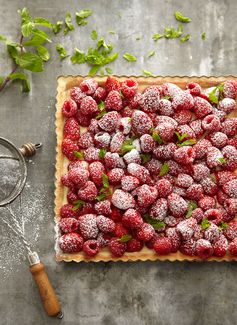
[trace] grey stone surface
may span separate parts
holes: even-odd
[[[94,14],[88,20],[88,26],[78,28],[60,41],[60,36],[55,37],[51,45],[52,59],[43,73],[31,75],[32,90],[29,95],[22,94],[18,84],[13,85],[0,94],[0,135],[8,138],[18,145],[28,141],[41,141],[44,145],[42,152],[29,163],[29,175],[26,189],[22,195],[23,216],[26,220],[26,232],[34,249],[36,249],[47,266],[48,272],[61,301],[65,315],[64,320],[50,319],[45,315],[38,297],[37,290],[28,271],[24,251],[16,237],[7,233],[7,228],[0,224],[0,324],[6,325],[21,324],[28,325],[35,324],[128,325],[216,325],[220,324],[231,325],[236,324],[237,315],[236,300],[236,281],[237,263],[181,263],[159,262],[76,264],[57,264],[54,259],[53,217],[55,144],[54,118],[55,108],[56,76],[63,74],[87,74],[89,69],[85,66],[74,66],[67,60],[60,62],[55,52],[55,42],[61,41],[71,53],[75,46],[85,50],[92,42],[89,36],[91,30],[95,29],[108,40],[122,53],[126,51],[132,53],[138,57],[137,63],[129,63],[120,58],[111,65],[115,74],[140,75],[142,69],[147,69],[158,75],[225,75],[237,73],[236,61],[237,33],[236,17],[237,13],[237,2],[233,0],[218,1],[210,0],[190,1],[120,0],[86,1],[14,0],[8,1],[0,0],[0,33],[15,38],[18,33],[19,20],[17,9],[27,6],[33,16],[47,17],[55,21],[63,18],[66,11],[74,12],[83,8],[93,8]],[[162,31],[163,27],[170,25],[178,26],[173,17],[174,10],[179,10],[192,17],[192,23],[185,26],[185,30],[191,34],[191,40],[183,44],[176,40],[161,40],[154,42],[151,37],[153,33]],[[1,43],[0,69],[2,74],[7,73],[11,64]],[[146,53],[155,49],[158,54],[149,60]],[[15,213],[19,214],[19,200],[13,206]],[[206,41],[201,41],[201,34],[204,30],[207,35]],[[116,31],[115,36],[108,33],[111,29]],[[141,41],[134,40],[141,35]]]

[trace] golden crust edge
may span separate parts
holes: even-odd
[[[63,137],[63,130],[64,120],[61,114],[61,108],[64,101],[67,97],[66,94],[70,88],[79,84],[84,79],[88,78],[88,76],[75,76],[70,75],[66,76],[58,76],[57,81],[56,112],[55,117],[56,136],[57,144],[56,142],[55,189],[54,193],[55,197],[54,219],[55,223],[55,243],[56,261],[73,262],[107,262],[111,261],[114,262],[121,261],[125,262],[132,261],[168,261],[172,262],[177,261],[197,261],[201,262],[204,261],[196,256],[187,256],[179,252],[166,255],[158,255],[145,247],[140,252],[126,253],[121,257],[117,258],[111,256],[109,252],[106,248],[99,252],[95,257],[89,258],[82,252],[75,254],[65,254],[60,251],[57,241],[59,235],[58,222],[60,220],[59,213],[60,208],[62,205],[65,192],[60,182],[61,177],[64,165],[68,160],[63,155],[61,151],[61,144]],[[126,76],[114,76],[114,77],[121,81],[125,80],[127,78],[134,78],[139,84],[140,88],[142,88],[156,84],[161,84],[167,82],[171,82],[182,87],[185,84],[190,81],[199,83],[202,87],[207,88],[218,84],[229,79],[233,79],[237,81],[237,77],[231,75],[225,76],[178,76],[156,77]],[[237,257],[226,255],[222,258],[212,257],[205,261],[226,262],[236,261]],[[103,84],[108,76],[94,76],[99,84]]]

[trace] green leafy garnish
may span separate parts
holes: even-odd
[[[52,25],[52,29],[54,33],[54,34],[58,34],[62,29],[63,23],[63,21],[57,21],[57,23]]]
[[[79,151],[74,151],[73,153],[75,157],[81,160],[84,158],[84,153]]]
[[[142,37],[138,36],[134,39],[138,41],[139,40],[141,40],[141,38]]]
[[[113,70],[110,68],[109,67],[105,68],[105,69],[108,75],[109,74],[113,74]]]
[[[205,40],[206,38],[206,32],[203,32],[201,35],[202,40]]]
[[[164,37],[164,35],[158,33],[154,33],[156,34],[153,34],[152,38],[155,42],[156,41]]]
[[[42,60],[46,62],[47,61],[50,59],[50,55],[46,47],[45,47],[41,45],[40,44],[37,48],[38,55],[39,55]]]
[[[66,50],[62,44],[59,43],[56,45],[56,49],[59,54],[61,60],[62,60],[69,56],[70,55],[68,55]]]
[[[188,34],[186,35],[181,38],[180,39],[181,42],[185,42],[189,40],[190,38],[190,34]]]
[[[85,204],[85,201],[79,199],[79,200],[74,201],[73,203],[74,207],[73,206],[72,210],[75,211],[81,208],[81,206]]]
[[[102,159],[104,158],[107,151],[105,150],[107,149],[102,148],[101,150],[100,148],[99,154],[99,158]]]
[[[123,155],[130,151],[131,151],[131,150],[136,148],[134,144],[133,143],[133,139],[128,139],[124,140],[124,141],[120,149],[120,154]]]
[[[68,12],[67,11],[65,19],[64,23],[65,21],[64,35],[66,35],[69,31],[73,31],[75,29],[72,23],[71,16],[72,15]]]
[[[73,65],[74,64],[81,64],[86,62],[86,56],[84,52],[79,50],[79,49],[76,48],[73,55],[70,58],[70,59]]]
[[[15,58],[15,61],[21,68],[32,71],[33,72],[39,72],[43,71],[43,62],[41,58],[37,55],[29,52],[26,52],[22,54],[17,54]]]
[[[22,91],[25,92],[29,92],[30,90],[30,86],[29,82],[28,77],[25,73],[21,72],[15,72],[17,73],[13,73],[9,75],[10,80],[22,80]],[[1,80],[0,83],[1,85]]]
[[[210,101],[216,104],[218,104],[219,100],[223,98],[224,84],[220,84],[212,90],[209,94],[208,96]],[[218,96],[216,95],[217,93],[218,95]]]
[[[88,74],[91,76],[94,76],[98,71],[100,67],[98,66],[92,66],[91,69],[90,69]]]
[[[170,100],[172,98],[170,96],[166,95],[161,98],[164,99]]]
[[[197,208],[197,205],[195,201],[190,201],[188,206],[188,210],[186,214],[186,218],[188,218],[192,215],[192,211]]]
[[[162,221],[160,221],[153,218],[149,215],[147,214],[146,213],[143,217],[147,223],[148,223],[153,226],[153,227],[155,230],[159,230],[165,227],[167,225]]]
[[[137,58],[133,55],[129,53],[125,53],[123,56],[124,59],[130,62],[134,62],[137,61]]]
[[[152,72],[148,70],[143,69],[142,71],[145,76],[153,76]]]
[[[156,52],[153,50],[154,51],[150,51],[148,54],[148,58],[149,58],[155,55]]]
[[[79,26],[83,26],[87,24],[87,21],[84,19],[87,18],[92,14],[92,10],[88,9],[84,9],[77,12],[76,13],[76,21],[78,25]]]
[[[99,119],[103,117],[107,112],[104,110],[102,110],[97,114],[96,119]]]
[[[187,140],[181,143],[177,144],[179,147],[186,146],[191,146],[195,144],[196,144],[196,139],[191,139]]]
[[[176,30],[174,27],[166,27],[164,30],[164,37],[168,39],[171,39],[178,38],[182,35],[183,31],[183,26],[181,25],[180,24]]]
[[[92,40],[96,40],[98,37],[97,31],[96,30],[92,30],[91,34],[91,38]]]
[[[175,133],[177,137],[179,142],[182,142],[188,135],[189,134],[185,133],[181,135],[179,132],[175,131]]]
[[[225,230],[229,228],[229,225],[226,223],[222,221],[221,222],[218,228],[219,228],[220,231]]]
[[[160,136],[158,132],[154,131],[152,134],[152,138],[159,144],[164,144],[164,142]]]
[[[102,175],[102,180],[103,186],[105,189],[109,188],[109,183],[108,176],[105,174]]]
[[[206,218],[202,220],[201,225],[202,229],[204,230],[209,228],[211,224],[210,223],[208,219]]]
[[[224,157],[220,157],[219,159],[218,157],[218,161],[222,164],[226,164],[227,161],[226,160]]]
[[[147,153],[142,153],[144,154],[140,154],[141,159],[143,164],[144,164],[150,161],[151,159],[151,154]]]
[[[118,239],[120,242],[125,243],[132,239],[132,236],[128,234],[123,235],[122,237]]]
[[[109,188],[102,188],[99,192],[99,194],[96,198],[97,201],[101,201],[105,199],[110,196],[111,196],[112,192]]]
[[[169,172],[169,165],[166,163],[164,163],[161,168],[160,171],[159,176],[161,177],[165,175]]]
[[[173,13],[175,14],[174,15],[176,19],[177,20],[183,23],[187,23],[191,22],[191,19],[187,17],[184,16],[181,12],[177,11]]]

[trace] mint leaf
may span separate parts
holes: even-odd
[[[98,66],[93,66],[89,71],[89,75],[92,76],[94,76],[98,71],[100,67]]]
[[[107,111],[103,110],[99,113],[98,114],[96,117],[96,119],[99,119],[103,117],[106,113],[106,112]]]
[[[74,151],[73,153],[75,157],[81,160],[84,158],[84,153],[79,151]]]
[[[147,70],[145,70],[143,69],[142,71],[145,76],[153,76],[152,72]]]
[[[101,150],[100,148],[99,154],[99,158],[102,159],[104,158],[107,151],[105,150],[107,149],[102,148]]]
[[[202,40],[205,40],[206,38],[206,32],[203,32],[201,35]]]
[[[153,50],[154,51],[150,51],[148,54],[148,58],[149,58],[155,55],[156,52]]]
[[[153,227],[155,230],[159,230],[165,227],[167,225],[162,221],[160,221],[152,218],[150,215],[146,214],[143,217],[147,223],[148,223],[153,226]]]
[[[222,221],[221,222],[219,226],[219,229],[220,231],[225,230],[229,228],[229,225],[226,223]]]
[[[56,46],[56,49],[60,56],[61,61],[62,60],[69,56],[67,53],[66,49],[64,48],[62,44],[58,43]]]
[[[164,35],[157,33],[153,34],[152,40],[153,39],[155,41],[159,40],[159,39],[164,37]]]
[[[18,12],[21,16],[22,20],[22,23],[25,23],[30,21],[31,19],[29,12],[29,11],[25,6],[22,10],[18,10]]]
[[[0,77],[0,87],[2,85],[5,79],[5,77],[1,76]]]
[[[161,168],[159,174],[160,178],[161,177],[165,175],[169,172],[169,165],[166,163],[164,163]]]
[[[24,53],[23,53],[16,56],[15,60],[16,62],[20,67],[33,72],[39,72],[43,71],[43,62],[41,58],[38,55],[28,52]]]
[[[138,40],[136,41],[141,40],[141,37],[140,36],[136,37],[135,40]]]
[[[9,56],[15,60],[18,56],[18,54],[19,54],[16,46],[14,46],[8,45],[7,48]]]
[[[74,201],[73,203],[74,207],[73,206],[72,211],[75,211],[81,208],[85,203],[85,201],[79,199],[79,200]]]
[[[172,98],[170,96],[166,95],[161,98],[164,99],[170,100]]]
[[[81,64],[86,62],[86,56],[84,52],[79,50],[79,49],[76,48],[73,55],[72,55],[70,59],[73,65],[74,64]]]
[[[105,173],[104,175],[103,173],[102,178],[103,187],[107,189],[108,187],[109,189],[109,180],[107,175]]]
[[[189,134],[185,133],[181,135],[179,132],[175,131],[175,133],[177,137],[179,142],[182,142],[188,135]]]
[[[226,164],[227,161],[226,160],[224,157],[220,157],[219,159],[218,157],[218,161],[222,164]]]
[[[133,55],[129,53],[125,53],[123,56],[124,59],[130,62],[134,62],[137,61],[137,58]]]
[[[24,46],[37,46],[42,45],[46,42],[45,38],[43,38],[37,35],[33,35],[31,39],[23,43]]]
[[[38,54],[43,61],[48,61],[50,59],[50,55],[46,47],[39,45],[37,48],[37,50]]]
[[[112,192],[109,188],[102,188],[99,192],[99,194],[96,198],[97,201],[101,201],[105,199],[110,196],[111,196]]]
[[[181,12],[177,11],[173,13],[175,14],[174,15],[176,19],[177,20],[183,23],[187,23],[191,22],[191,19],[187,17],[184,16]]]
[[[88,9],[84,9],[77,12],[76,13],[76,21],[78,25],[79,26],[83,26],[87,24],[87,21],[84,19],[87,18],[92,14],[92,10]]]
[[[224,84],[220,84],[212,90],[209,94],[208,96],[210,101],[215,104],[219,104],[217,103],[220,101],[218,100],[223,98]],[[218,92],[218,96],[217,94]]]
[[[132,239],[132,236],[128,234],[123,235],[121,238],[120,238],[117,240],[123,243],[125,243]]]
[[[105,105],[104,101],[101,101],[98,105],[99,110],[102,111],[105,109]]]
[[[164,144],[164,143],[158,132],[154,131],[152,135],[152,138],[159,144]]]
[[[181,43],[182,42],[185,42],[189,40],[190,38],[190,34],[185,35],[184,37],[180,38]]]
[[[98,37],[97,31],[95,30],[94,29],[91,33],[91,38],[92,40],[96,40]]]
[[[71,15],[68,11],[66,14],[65,20],[65,24],[64,35],[65,35],[70,31],[74,30],[75,29],[72,23],[71,16]]]
[[[208,219],[206,218],[202,220],[201,225],[202,229],[205,230],[209,228],[211,224],[210,223]]]
[[[171,39],[178,38],[182,35],[183,31],[183,26],[181,25],[179,25],[177,29],[177,31],[175,28],[171,27],[166,27],[164,30],[164,37],[168,39]]]
[[[142,163],[144,164],[150,161],[151,159],[151,154],[147,153],[142,153],[144,154],[140,154],[141,160],[142,158]]]
[[[24,37],[28,37],[32,34],[34,27],[34,23],[30,21],[29,22],[22,24],[21,29],[22,34]]]
[[[52,29],[54,33],[54,34],[58,34],[62,29],[63,23],[63,21],[58,21],[57,23],[52,25]]]
[[[52,42],[47,33],[43,31],[38,29],[35,29],[31,32],[36,36],[37,36],[42,39],[51,43]]]
[[[50,29],[52,29],[53,26],[51,22],[48,20],[44,18],[40,17],[37,17],[33,19],[33,21],[35,25],[39,25],[44,26]]]
[[[30,86],[29,82],[28,77],[25,73],[21,72],[16,72],[18,73],[13,73],[9,75],[9,79],[12,80],[22,80],[22,91],[25,92],[29,92],[30,90]]]
[[[133,146],[133,139],[127,139],[125,140],[124,140],[122,145],[120,149],[120,154],[123,155],[126,153],[131,151],[131,150],[136,148],[134,144]]]
[[[192,211],[197,208],[197,205],[195,201],[190,201],[188,206],[188,210],[186,214],[186,218],[188,218],[192,215]]]
[[[191,146],[195,144],[196,144],[196,139],[191,139],[187,140],[181,143],[177,144],[179,147],[186,146]]]
[[[105,68],[105,69],[108,75],[109,74],[113,74],[113,70],[110,68],[109,67]]]

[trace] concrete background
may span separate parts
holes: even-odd
[[[1,225],[0,232],[0,324],[9,325],[20,324],[105,325],[216,325],[221,324],[232,325],[237,323],[236,277],[237,267],[236,263],[181,263],[159,262],[76,264],[57,264],[54,259],[53,218],[55,143],[54,120],[55,106],[56,77],[61,74],[87,74],[89,68],[85,65],[72,66],[69,60],[60,61],[55,52],[55,44],[59,41],[66,46],[70,54],[75,46],[85,50],[92,42],[89,35],[94,28],[120,52],[130,52],[138,57],[137,63],[129,63],[120,58],[110,66],[115,74],[140,75],[142,69],[147,69],[158,75],[225,75],[237,73],[236,59],[237,35],[237,1],[233,0],[218,1],[210,0],[191,1],[151,0],[114,0],[92,1],[0,0],[0,33],[15,39],[18,35],[19,18],[16,10],[26,5],[33,16],[44,16],[54,21],[62,19],[68,10],[73,14],[81,8],[93,8],[94,14],[88,20],[88,25],[75,30],[62,39],[61,34],[54,38],[51,46],[52,60],[46,66],[45,72],[31,76],[32,90],[29,96],[21,93],[19,84],[12,85],[0,94],[0,135],[8,138],[18,145],[28,141],[43,142],[44,146],[42,152],[29,163],[29,175],[26,188],[22,196],[23,214],[26,219],[26,231],[34,249],[36,249],[47,266],[49,275],[55,287],[61,301],[65,315],[63,320],[49,319],[44,313],[34,284],[28,270],[28,266],[23,249],[15,236],[7,232],[7,228]],[[174,10],[179,10],[192,18],[192,23],[185,25],[185,31],[191,34],[191,40],[184,44],[176,40],[160,40],[154,43],[152,36],[154,32],[161,32],[165,26],[178,25],[173,16]],[[0,67],[1,75],[10,71],[10,61],[7,56],[5,46],[1,45]],[[149,59],[144,58],[150,50],[157,50],[157,55]],[[206,32],[206,41],[201,40],[201,32]],[[13,208],[19,214],[19,205],[17,201]],[[115,36],[108,33],[111,29],[115,31]],[[138,41],[134,40],[139,36],[143,37]]]

